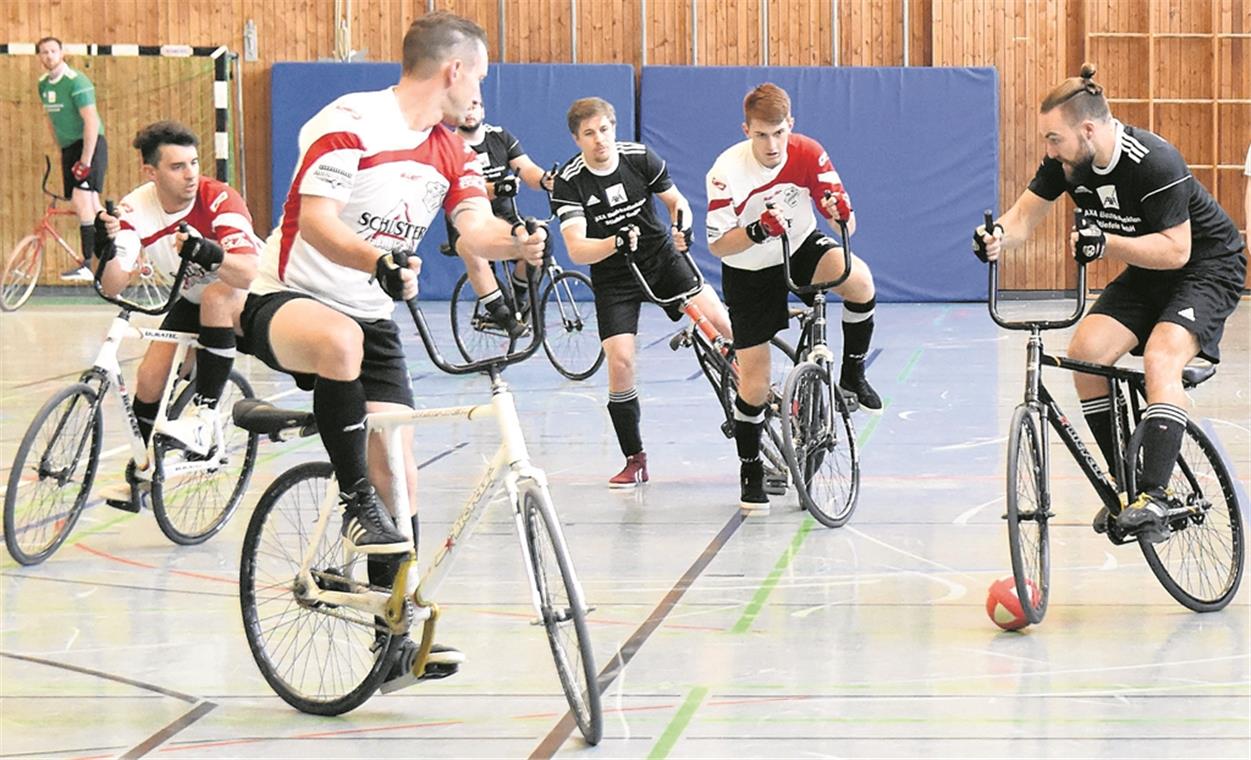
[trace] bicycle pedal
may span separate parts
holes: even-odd
[[[142,510],[135,500],[127,501],[106,499],[105,504],[110,507],[123,511],[133,513],[138,513]]]
[[[788,480],[779,478],[765,478],[763,490],[767,495],[782,496],[786,494],[789,486]]]

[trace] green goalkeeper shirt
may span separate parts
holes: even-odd
[[[94,86],[87,76],[66,66],[61,76],[53,81],[47,72],[39,78],[38,88],[41,102],[53,126],[59,145],[63,148],[83,138],[84,123],[79,109],[95,104],[95,91]],[[103,120],[99,119],[99,134],[104,135]]]

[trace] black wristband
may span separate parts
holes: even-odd
[[[758,220],[749,224],[744,228],[747,236],[754,244],[763,244],[769,237],[760,222]]]

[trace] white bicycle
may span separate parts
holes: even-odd
[[[181,545],[199,544],[219,532],[234,514],[248,485],[256,457],[257,437],[243,434],[224,419],[215,426],[215,441],[205,456],[194,455],[174,440],[155,432],[147,443],[142,439],[117,357],[121,342],[130,338],[177,344],[154,424],[177,417],[190,401],[195,389],[179,374],[190,349],[197,347],[197,334],[135,327],[130,321],[132,311],[152,315],[165,314],[179,296],[188,264],[184,259],[163,304],[152,309],[123,299],[105,296],[97,279],[94,284],[100,296],[120,307],[92,365],[76,382],[59,390],[38,410],[20,443],[8,476],[3,511],[5,544],[11,556],[22,565],[41,564],[63,544],[86,507],[101,456],[103,437],[103,401],[110,391],[117,397],[128,421],[127,435],[132,462],[126,472],[134,505],[142,482],[149,484],[153,513],[162,531],[171,541]],[[225,410],[237,399],[253,397],[252,387],[232,369],[220,403]]]
[[[496,420],[500,445],[419,581],[415,551],[402,560],[391,589],[368,584],[365,555],[346,550],[340,534],[339,489],[329,462],[303,463],[286,471],[264,492],[254,512],[244,540],[240,573],[241,603],[246,636],[259,669],[277,694],[300,712],[336,716],[360,706],[379,689],[395,657],[402,636],[421,626],[420,643],[409,672],[420,679],[425,674],[440,608],[431,600],[446,576],[460,548],[482,516],[486,504],[501,484],[511,504],[534,609],[547,635],[560,683],[576,723],[588,743],[597,745],[602,735],[600,694],[586,619],[586,606],[543,471],[531,463],[513,397],[501,375],[502,368],[530,357],[543,342],[543,321],[537,319],[526,349],[461,365],[448,364],[440,355],[420,309],[408,302],[421,339],[435,366],[450,374],[486,373],[491,381],[491,401],[484,404],[367,415],[367,429],[387,437],[397,526],[412,540],[411,511],[401,458],[401,436],[410,425],[434,419]],[[312,413],[278,409],[262,402],[244,401],[235,407],[234,424],[277,441],[316,434]]]

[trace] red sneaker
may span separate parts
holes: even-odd
[[[646,452],[641,452],[627,457],[625,467],[616,475],[609,480],[609,488],[633,488],[648,481],[647,462]]]

